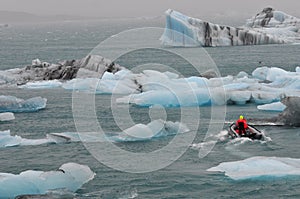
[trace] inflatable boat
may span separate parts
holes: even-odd
[[[262,132],[257,129],[253,126],[252,125],[248,125],[248,128],[246,129],[246,133],[242,135],[239,135],[236,130],[237,130],[237,127],[235,123],[232,123],[230,126],[229,131],[228,133],[231,138],[233,139],[239,137],[247,137],[253,140],[259,140],[263,138],[263,136]]]

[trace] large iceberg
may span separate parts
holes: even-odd
[[[22,172],[17,175],[9,173],[0,173],[0,198],[2,199],[13,198],[19,195],[38,194],[44,194],[51,190],[63,190],[63,189],[74,192],[81,187],[81,186],[94,178],[95,174],[88,166],[74,163],[66,163],[61,166],[58,170],[48,171],[38,171],[30,170]]]
[[[256,179],[266,179],[270,177],[298,176],[300,175],[300,159],[281,157],[270,157],[258,156],[256,157],[252,157],[244,160],[238,161],[228,162],[224,162],[215,167],[209,169],[206,171],[214,171],[225,172],[225,175],[235,180]]]
[[[271,8],[265,8],[265,9],[247,21],[246,25],[238,28],[215,24],[198,19],[186,16],[174,10],[169,9],[165,12],[166,16],[166,28],[164,33],[161,38],[162,44],[168,46],[204,46],[206,47],[223,46],[252,45],[267,44],[279,44],[296,42],[300,40],[300,19],[297,18]]]
[[[32,112],[37,111],[46,107],[47,100],[46,98],[38,97],[31,98],[26,100],[14,97],[15,96],[7,96],[1,95],[0,98],[0,112]]]
[[[152,106],[158,104],[166,107],[179,106],[194,106],[215,105],[236,104],[240,105],[252,102],[258,104],[266,104],[279,101],[286,96],[300,96],[300,73],[296,72],[289,72],[279,68],[271,67],[260,67],[252,72],[252,75],[240,76],[241,75],[207,79],[203,77],[194,77],[182,78],[171,76],[169,77],[164,74],[157,71],[151,71],[137,75],[135,79],[139,86],[141,92],[131,94],[117,99],[117,102],[122,103],[130,103],[142,106]],[[155,74],[153,76],[148,74]]]
[[[168,71],[162,72],[151,70],[145,70],[140,73],[136,73],[124,68],[114,73],[106,71],[101,78],[77,78],[67,81],[61,83],[60,86],[66,89],[71,90],[86,91],[93,92],[97,94],[121,94],[126,95],[117,99],[117,103],[129,103],[141,106],[146,106],[161,105],[167,107],[192,106],[220,105],[231,104],[242,105],[248,103],[254,103],[259,105],[268,104],[279,101],[285,97],[292,96],[300,96],[300,76],[299,67],[297,67],[295,72],[285,71],[284,69],[273,67],[258,67],[249,75],[242,71],[237,76],[232,76],[208,78],[204,77],[194,76],[184,78],[174,73]],[[51,87],[51,81],[24,84],[22,88]],[[57,86],[56,79],[53,87]]]
[[[76,60],[68,60],[60,62],[56,64],[52,64],[45,62],[43,62],[38,59],[32,61],[32,64],[22,68],[11,69],[3,71],[0,71],[0,85],[5,85],[9,84],[14,85],[22,85],[27,83],[36,82],[40,82],[31,87],[31,88],[38,85],[43,88],[48,86],[45,82],[42,85],[40,81],[55,80],[63,80],[61,81],[70,80],[76,78],[85,78],[90,77],[97,78],[101,78],[105,71],[109,72],[114,73],[124,68],[115,63],[98,55],[88,55],[82,59]],[[53,86],[60,86],[57,81],[55,85],[52,81]]]

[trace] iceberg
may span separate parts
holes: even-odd
[[[278,111],[282,111],[278,116],[270,118],[265,119],[259,118],[261,119],[250,118],[247,120],[253,124],[260,125],[270,125],[285,126],[289,126],[300,127],[300,97],[298,96],[285,96],[278,102],[258,106],[259,109],[262,110]]]
[[[99,133],[95,132],[86,132],[76,133],[72,132],[58,133],[52,133],[48,135],[49,138],[53,138],[55,140],[60,139],[67,140],[71,142],[80,142],[78,141],[87,142],[129,142],[144,141],[148,141],[173,135],[186,133],[190,131],[188,127],[184,124],[179,122],[164,121],[160,119],[159,120],[155,120],[147,124],[137,124],[120,132],[116,132],[106,133],[105,137],[102,137]]]
[[[71,139],[63,136],[51,136],[51,134],[46,134],[48,135],[44,138],[40,139],[27,139],[17,135],[12,136],[9,130],[5,130],[7,131],[0,131],[0,148],[6,147],[23,146],[30,146],[46,144],[57,143],[63,143],[71,141],[69,140]]]
[[[31,65],[29,65],[23,68],[19,68],[0,71],[0,85],[21,85],[27,84],[24,88],[28,87],[32,88],[47,87],[55,87],[59,86],[59,81],[49,83],[43,81],[56,80],[64,81],[76,78],[101,78],[105,72],[114,73],[124,68],[113,62],[98,55],[89,55],[79,60],[68,60],[60,62],[56,64],[52,64],[45,62],[43,62],[38,59],[33,60]]]
[[[6,199],[9,198],[13,198],[21,195],[38,194],[45,194],[49,191],[54,190],[63,190],[63,189],[74,192],[80,188],[84,184],[88,182],[94,178],[95,174],[88,166],[75,163],[67,163],[62,165],[59,169],[51,171],[40,171],[28,170],[21,173],[17,175],[9,173],[0,173],[0,191],[1,195],[0,198]]]
[[[152,70],[145,70],[139,73],[134,73],[127,69],[117,65],[99,56],[93,55],[72,63],[80,66],[81,73],[72,79],[63,81],[61,79],[38,81],[29,81],[28,83],[18,86],[26,89],[47,88],[56,88],[61,87],[67,90],[72,90],[95,93],[96,94],[119,94],[124,95],[116,99],[117,103],[128,103],[146,107],[161,105],[165,107],[198,106],[234,104],[239,105],[243,105],[247,103],[254,103],[258,105],[269,104],[274,102],[278,102],[285,97],[294,96],[300,96],[300,70],[298,66],[294,72],[275,67],[257,67],[250,75],[242,71],[235,76],[215,77],[210,70],[206,77],[202,76],[180,77],[178,74],[167,71],[163,72]],[[41,61],[34,60],[34,65],[39,65]],[[69,66],[71,63],[63,63]],[[4,109],[0,111],[10,111]]]
[[[82,133],[75,132],[53,133],[47,134],[45,138],[35,139],[30,139],[24,138],[18,135],[11,135],[9,130],[4,131],[0,131],[0,148],[8,147],[25,146],[33,146],[45,144],[53,144],[75,142],[107,142],[105,141],[114,142],[128,142],[143,141],[147,141],[173,135],[185,133],[190,131],[188,127],[184,124],[179,122],[164,121],[159,119],[160,120],[155,120],[147,124],[137,124],[121,132],[111,132],[106,134],[105,137],[96,132],[80,132]]]
[[[45,98],[40,97],[36,97],[25,100],[11,96],[7,96],[1,95],[0,98],[0,112],[33,112],[37,111],[46,107],[47,99]]]
[[[155,120],[151,122],[146,125],[142,124],[137,124],[129,128],[124,130],[121,134],[114,136],[108,137],[108,140],[115,142],[126,142],[145,141],[160,138],[173,135],[179,134],[186,133],[190,131],[188,127],[184,124],[178,122],[164,121],[160,119],[159,120]]]
[[[271,157],[258,156],[239,161],[227,162],[220,163],[218,166],[209,169],[206,171],[219,172],[224,172],[226,176],[227,176],[234,180],[257,179],[267,179],[270,177],[298,176],[300,175],[300,159],[291,158],[283,157]]]
[[[215,47],[220,46],[256,45],[263,44],[276,44],[293,43],[300,40],[300,19],[289,15],[283,12],[274,10],[273,8],[265,8],[265,9],[250,19],[248,19],[245,25],[241,27],[233,27],[215,24],[187,16],[177,11],[169,9],[165,12],[166,18],[166,24],[165,31],[160,39],[163,45],[168,46],[179,46],[183,47],[194,46]]]
[[[273,102],[273,103],[261,105],[260,105],[256,107],[260,110],[269,111],[277,111],[282,112],[286,107],[287,106],[280,102]]]
[[[0,113],[0,121],[10,121],[15,119],[15,117],[13,113],[9,112],[3,112],[5,113]]]
[[[117,99],[117,103],[129,103],[141,106],[150,107],[156,105],[161,105],[167,107],[194,106],[219,105],[232,104],[242,105],[248,103],[254,103],[260,105],[278,102],[285,97],[292,96],[300,96],[300,74],[297,72],[292,72],[286,71],[280,68],[272,67],[259,67],[253,71],[251,75],[242,75],[212,78],[208,79],[203,77],[193,77],[183,78],[177,77],[170,78],[157,71],[149,73],[131,74],[131,78],[134,77],[141,92],[134,93]]]

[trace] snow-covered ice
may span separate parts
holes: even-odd
[[[88,166],[75,163],[67,163],[62,165],[59,169],[51,171],[41,171],[29,170],[22,172],[19,174],[4,173],[0,173],[0,198],[13,198],[19,195],[36,194],[45,194],[48,190],[63,189],[74,192],[81,187],[81,186],[94,178],[95,174]]]
[[[234,180],[257,179],[264,179],[270,177],[298,176],[300,175],[300,159],[291,158],[285,157],[271,157],[258,156],[252,157],[244,160],[229,162],[224,162],[215,167],[210,168],[206,171],[215,171],[224,172],[226,176],[230,177]]]

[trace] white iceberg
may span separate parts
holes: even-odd
[[[25,100],[11,96],[7,96],[1,95],[0,98],[0,112],[32,112],[37,111],[46,107],[47,99],[45,98],[40,97],[36,97]]]
[[[9,198],[13,198],[19,195],[38,194],[44,194],[51,190],[64,189],[74,192],[81,187],[81,186],[94,178],[95,174],[88,166],[74,163],[66,163],[61,166],[58,170],[48,171],[38,171],[30,170],[22,172],[17,175],[9,173],[0,173],[0,191],[1,195],[0,198],[6,199]]]
[[[291,158],[283,157],[270,157],[259,156],[253,157],[240,161],[226,162],[221,163],[217,166],[209,169],[206,171],[211,171],[224,172],[226,176],[230,177],[234,180],[257,179],[264,179],[270,177],[298,176],[300,175],[300,159]]]
[[[179,12],[170,9],[165,12],[166,16],[166,27],[165,31],[161,37],[162,44],[168,46],[225,46],[248,45],[271,44],[279,44],[297,42],[300,38],[300,20],[284,13],[280,11],[276,11],[271,8],[266,8],[254,17],[248,20],[245,26],[237,28],[233,27],[220,25],[211,23],[187,16]]]
[[[287,106],[280,102],[273,102],[275,103],[266,104],[257,106],[257,107],[259,110],[270,111],[279,111],[279,112],[283,111],[286,107]]]
[[[0,148],[4,147],[21,146],[31,146],[44,144],[53,143],[60,143],[69,142],[70,140],[71,139],[66,137],[60,136],[51,136],[51,134],[46,134],[48,135],[44,138],[38,139],[30,139],[24,138],[20,136],[16,135],[11,135],[9,130],[5,130],[7,131],[0,131]]]
[[[188,127],[184,124],[179,122],[164,121],[160,119],[159,120],[155,120],[145,125],[140,123],[128,128],[121,132],[117,132],[107,133],[104,138],[103,136],[96,132],[86,132],[76,133],[72,132],[58,133],[52,133],[47,136],[56,140],[60,138],[64,140],[68,140],[71,142],[80,142],[78,141],[87,142],[129,142],[144,141],[148,141],[178,134],[186,133],[190,131]]]
[[[142,124],[137,124],[125,130],[121,133],[118,135],[108,137],[108,140],[115,142],[126,142],[143,141],[155,139],[173,135],[185,133],[190,131],[188,127],[184,124],[178,122],[164,121],[160,119],[159,120],[155,120],[146,125]]]
[[[5,113],[0,113],[0,121],[8,121],[16,119],[15,118],[14,114],[10,112],[3,112]]]

